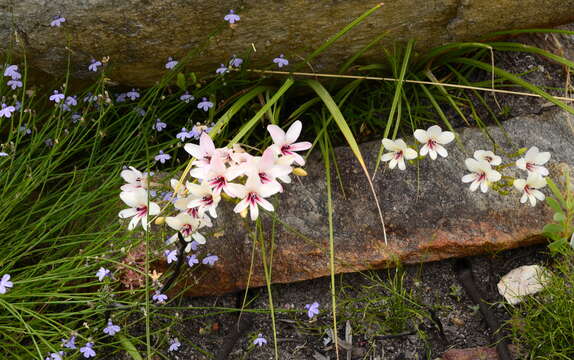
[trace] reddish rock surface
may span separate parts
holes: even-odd
[[[337,274],[392,266],[397,261],[409,264],[488,253],[538,243],[545,240],[540,236],[542,226],[551,220],[551,213],[543,204],[533,207],[519,202],[520,195],[515,190],[505,197],[491,190],[487,193],[471,192],[460,178],[467,172],[463,161],[478,149],[492,149],[492,145],[480,129],[463,129],[458,133],[467,153],[462,150],[461,145],[449,144],[449,158],[433,160],[425,159],[416,165],[410,164],[406,171],[386,170],[377,174],[374,183],[384,214],[389,245],[384,242],[383,231],[367,181],[352,153],[346,148],[336,149],[342,188],[333,173],[334,239]],[[219,255],[220,261],[213,267],[200,267],[185,279],[191,295],[208,295],[225,293],[265,284],[261,255],[261,243],[267,252],[274,243],[272,283],[286,283],[316,278],[329,275],[327,195],[324,165],[319,157],[312,157],[306,166],[309,176],[295,180],[278,199],[276,217],[264,214],[263,229],[254,245],[254,224],[233,214],[231,205],[222,206],[214,225],[215,236],[208,236],[208,245],[201,251]],[[504,122],[505,130],[512,140],[511,144],[500,128],[489,128],[489,132],[507,154],[523,147],[537,146],[542,150],[552,152],[551,163],[564,162],[574,164],[574,148],[571,130],[567,124],[567,115],[561,112],[548,112],[539,117],[522,117]],[[380,142],[362,144],[362,152],[371,170],[374,166]],[[525,177],[519,170],[507,169],[503,174]],[[249,277],[252,250],[255,245],[255,257],[253,271]]]
[[[440,360],[499,360],[499,357],[495,348],[485,347],[474,347],[476,348],[458,349],[452,349],[446,352],[441,356]],[[515,353],[515,349],[512,345],[511,348],[512,353]]]

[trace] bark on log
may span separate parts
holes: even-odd
[[[222,29],[209,43],[206,49],[192,60],[192,70],[213,72],[222,63],[226,63],[232,54],[242,55],[251,51],[253,45],[257,49],[252,58],[252,66],[272,66],[271,60],[283,52],[291,61],[298,61],[365,11],[378,3],[361,0],[286,0],[204,1],[178,0],[1,0],[0,5],[0,39],[7,49],[15,33],[18,41],[17,52],[26,53],[29,63],[35,68],[53,74],[64,74],[67,68],[67,59],[70,52],[73,75],[79,78],[97,76],[87,70],[90,60],[109,56],[111,60],[110,77],[116,82],[136,86],[150,86],[165,73],[164,63],[169,56],[180,58],[203,43],[216,29]],[[334,71],[350,56],[357,52],[377,35],[388,32],[383,45],[415,39],[420,50],[453,41],[472,40],[490,32],[509,29],[554,26],[574,21],[574,1],[554,0],[398,0],[389,1],[361,24],[335,43],[326,53],[312,62],[313,71]],[[241,15],[241,20],[232,28],[222,20],[231,8]],[[67,20],[60,28],[49,28],[52,16],[62,14]],[[376,47],[365,55],[365,61],[376,61],[381,58],[381,47]]]

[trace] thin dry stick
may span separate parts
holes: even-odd
[[[255,73],[297,76],[315,77],[334,78],[357,79],[398,82],[402,80],[394,78],[381,77],[365,76],[345,75],[299,72],[292,72],[269,70],[264,70],[252,69],[246,71]],[[428,81],[403,79],[402,82],[411,83],[433,85],[437,85],[447,87],[490,92],[535,97],[541,98],[542,96],[536,94],[506,90],[479,87],[455,84]],[[553,96],[554,98],[563,101],[574,102],[574,98]]]

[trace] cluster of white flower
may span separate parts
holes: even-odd
[[[437,154],[447,158],[447,150],[442,146],[454,141],[454,133],[447,131],[443,131],[439,126],[435,125],[426,130],[416,129],[413,136],[423,145],[419,152],[410,147],[401,139],[394,140],[382,139],[383,147],[390,152],[383,154],[381,160],[389,163],[389,168],[393,169],[398,165],[399,169],[406,170],[405,160],[412,160],[420,156],[429,155],[433,161],[437,158]],[[527,179],[514,179],[512,184],[518,190],[522,192],[521,203],[530,202],[531,206],[535,206],[537,200],[543,201],[546,197],[539,189],[547,185],[545,177],[550,173],[543,165],[547,163],[551,156],[549,152],[540,152],[537,147],[531,147],[524,156],[516,161],[516,167],[529,173]],[[502,179],[502,174],[498,171],[506,166],[502,165],[502,159],[491,151],[478,150],[473,153],[473,158],[466,158],[465,164],[470,173],[462,177],[462,183],[470,183],[470,191],[476,191],[479,187],[484,194],[496,182]]]
[[[305,164],[303,157],[296,152],[311,148],[310,142],[296,142],[302,128],[301,121],[295,121],[286,132],[276,125],[269,125],[267,128],[274,142],[259,156],[254,156],[247,153],[238,144],[230,148],[216,148],[208,133],[201,134],[199,145],[188,143],[183,147],[194,159],[189,174],[196,182],[186,181],[185,186],[179,186],[179,180],[171,179],[171,185],[174,190],[174,206],[180,213],[175,216],[166,216],[165,221],[169,227],[181,233],[188,244],[185,251],[191,251],[193,241],[203,245],[207,240],[198,230],[204,227],[212,227],[211,218],[217,218],[216,209],[222,198],[222,192],[231,198],[240,199],[233,210],[245,217],[249,211],[251,219],[255,221],[259,214],[259,206],[268,211],[274,211],[274,207],[266,198],[283,191],[283,183],[291,183],[290,175],[294,170],[294,164],[301,166]],[[122,186],[120,197],[131,208],[120,211],[119,218],[133,217],[127,229],[133,230],[140,220],[145,231],[148,227],[148,215],[160,215],[160,206],[149,200],[150,194],[149,187],[157,184],[152,183],[148,175],[132,167],[122,171],[121,176],[128,183]],[[177,233],[167,241],[171,244],[177,240]]]

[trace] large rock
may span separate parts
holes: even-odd
[[[350,272],[391,266],[397,261],[404,263],[418,263],[485,253],[538,243],[545,240],[540,236],[542,227],[553,218],[544,203],[534,207],[519,202],[520,196],[516,190],[505,196],[491,190],[486,194],[469,191],[468,185],[461,182],[461,178],[466,172],[464,159],[478,149],[492,149],[492,144],[480,129],[465,128],[460,131],[460,139],[466,151],[454,143],[448,147],[449,157],[435,160],[425,159],[403,171],[387,169],[376,175],[374,185],[383,209],[389,246],[384,243],[383,231],[368,183],[359,165],[348,148],[335,148],[343,188],[339,184],[333,170],[334,241],[337,273]],[[329,235],[325,170],[321,159],[317,156],[310,158],[306,166],[309,175],[286,186],[286,192],[278,199],[273,241],[271,235],[272,225],[268,216],[264,217],[265,244],[267,252],[274,245],[272,282],[285,283],[321,277],[329,274],[328,247]],[[220,294],[244,288],[249,280],[252,287],[265,285],[265,279],[260,256],[260,243],[256,244],[256,257],[254,271],[249,279],[250,262],[253,244],[253,223],[244,221],[232,212],[231,206],[221,206],[220,216],[214,221],[218,236],[210,236],[207,245],[208,251],[219,255],[220,261],[212,268],[205,267],[194,273],[187,284],[196,283],[189,293],[196,295]],[[519,148],[535,146],[552,153],[551,163],[563,162],[574,165],[574,149],[572,130],[567,123],[567,115],[562,112],[549,112],[539,116],[515,118],[504,123],[504,130],[495,126],[487,129],[500,147],[500,154],[513,152]],[[373,169],[380,142],[374,142],[360,146],[369,168]],[[514,169],[516,175],[525,178],[524,174]]]
[[[19,53],[24,47],[30,64],[34,67],[53,74],[63,74],[67,68],[67,57],[71,56],[73,74],[77,77],[89,77],[87,66],[92,58],[111,57],[111,79],[128,85],[145,86],[153,84],[165,71],[164,64],[168,56],[181,57],[205,43],[209,34],[217,32],[205,50],[192,59],[192,69],[212,72],[233,54],[246,54],[252,50],[252,44],[257,51],[253,56],[253,66],[268,66],[273,58],[282,53],[292,61],[298,61],[376,3],[362,0],[331,1],[287,0],[204,1],[164,0],[4,0],[0,3],[0,42],[10,45],[10,38],[17,33]],[[383,44],[388,46],[395,41],[417,40],[420,50],[452,41],[476,39],[485,33],[508,29],[553,26],[574,21],[574,2],[561,0],[398,0],[389,2],[335,44],[322,56],[312,62],[313,71],[334,71],[348,57],[357,52],[377,35],[388,32]],[[222,20],[232,7],[242,16],[240,22],[232,28]],[[55,14],[62,14],[67,20],[61,28],[50,28],[49,24]],[[369,61],[380,60],[381,49],[377,47],[367,54]]]

